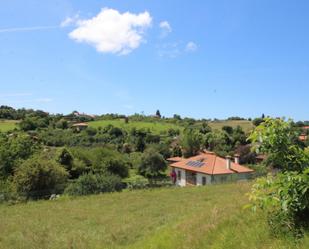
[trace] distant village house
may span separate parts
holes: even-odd
[[[72,127],[73,129],[77,131],[81,131],[87,128],[88,126],[88,124],[86,123],[75,123],[77,124],[73,124]]]

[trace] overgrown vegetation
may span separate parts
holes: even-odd
[[[187,157],[195,155],[204,149],[212,150],[221,156],[232,155],[243,146],[249,145],[246,140],[246,134],[240,126],[228,126],[220,121],[197,120],[189,118],[181,118],[178,114],[171,118],[164,118],[158,109],[155,116],[148,116],[136,114],[128,117],[123,115],[109,114],[98,116],[91,116],[75,111],[68,115],[56,114],[52,115],[40,110],[15,109],[5,106],[0,106],[0,118],[17,122],[19,128],[0,134],[0,177],[1,185],[10,185],[0,190],[7,201],[9,196],[20,197],[21,200],[30,199],[48,198],[48,195],[66,193],[76,195],[120,190],[119,188],[107,187],[103,183],[107,179],[120,179],[122,185],[132,189],[157,185],[161,186],[168,183],[166,159],[173,156],[183,156]],[[244,163],[254,163],[254,154],[250,157],[250,152],[241,153]],[[81,129],[76,129],[74,125],[81,122],[88,122],[89,126],[85,126]],[[233,124],[233,122],[250,122],[242,119],[230,119],[225,124]],[[215,122],[221,124],[216,128],[212,129]],[[14,192],[8,194],[9,190]]]
[[[297,237],[303,235],[309,224],[309,157],[308,150],[305,150],[297,140],[297,134],[291,121],[286,122],[282,119],[272,119],[268,118],[257,127],[249,138],[255,143],[256,149],[268,154],[268,158],[266,164],[274,170],[272,176],[271,174],[264,178],[260,178],[254,185],[250,197],[253,209],[260,208],[268,214],[268,221],[271,227],[273,234],[278,235],[285,234],[291,234]]]

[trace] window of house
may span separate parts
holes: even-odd
[[[202,179],[202,185],[206,185],[207,181],[205,176],[203,176]]]
[[[180,169],[177,173],[177,176],[178,180],[181,180],[181,173]]]

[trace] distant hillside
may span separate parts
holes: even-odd
[[[122,128],[126,130],[129,130],[135,127],[135,128],[140,129],[150,129],[150,131],[154,133],[159,134],[168,130],[169,129],[178,129],[182,130],[182,127],[175,124],[166,123],[158,121],[153,122],[139,121],[129,121],[129,123],[125,123],[125,119],[117,119],[115,120],[102,120],[89,122],[90,126],[95,128],[102,127],[102,128],[108,126],[108,125],[112,125],[116,127]]]
[[[56,248],[109,248],[154,249],[158,248],[167,249],[194,249],[217,248],[239,249],[272,248],[297,248],[288,238],[275,238],[270,236],[265,217],[260,214],[255,214],[242,207],[248,202],[246,194],[250,188],[250,184],[244,183],[232,184],[193,188],[174,188],[136,191],[84,197],[73,199],[66,198],[54,201],[40,201],[12,206],[0,205],[0,248]],[[309,236],[300,242],[298,248],[309,248]]]
[[[89,125],[96,128],[101,127],[105,127],[109,125],[113,125],[113,126],[129,130],[134,127],[138,129],[150,129],[150,131],[154,133],[159,134],[168,130],[169,129],[178,129],[181,131],[183,130],[184,126],[178,124],[168,123],[163,120],[151,121],[153,122],[147,121],[130,121],[126,124],[124,119],[114,119],[112,120],[101,120],[89,122]],[[253,125],[251,121],[243,120],[225,120],[223,121],[212,121],[208,123],[211,128],[215,130],[220,129],[224,126],[230,126],[234,128],[240,125],[244,131],[248,132],[253,129]],[[192,126],[196,126],[200,124],[199,122]]]

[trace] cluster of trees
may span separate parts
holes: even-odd
[[[27,115],[32,115],[36,116],[41,114],[42,112],[42,111],[30,109],[23,109],[25,108],[19,109],[15,109],[11,107],[2,105],[1,107],[0,105],[0,119],[15,120],[20,120],[24,119]]]
[[[245,133],[239,125],[235,128],[229,126],[225,126],[220,130],[212,130],[205,121],[198,129],[194,129],[189,127],[184,130],[181,141],[183,156],[188,157],[195,155],[200,151],[204,149],[211,151],[213,151],[220,156],[224,157],[228,155],[233,155],[240,152],[243,162],[248,163],[252,163],[252,159],[250,162],[246,161],[246,159],[251,152],[250,151],[246,152],[243,147],[248,144],[247,138]],[[251,159],[255,158],[252,154]],[[175,154],[180,154],[182,153],[177,153],[177,149]]]
[[[141,177],[146,180],[151,184],[155,183],[159,179],[166,178],[166,173],[167,165],[163,155],[152,148],[146,149],[144,153],[139,152],[128,154],[121,153],[110,147],[72,147],[68,148],[64,147],[55,148],[42,146],[37,142],[32,140],[30,136],[23,135],[19,137],[9,139],[0,143],[0,185],[3,186],[6,182],[6,188],[2,187],[0,194],[0,201],[9,199],[17,196],[22,199],[33,199],[46,198],[53,194],[65,193],[73,195],[94,194],[104,192],[119,191],[127,185],[125,179],[130,179],[130,171],[133,175],[133,179],[136,174],[140,175],[139,182]],[[131,178],[131,187],[135,185]]]

